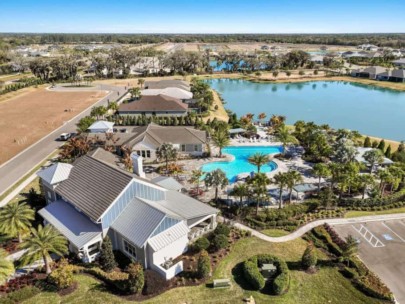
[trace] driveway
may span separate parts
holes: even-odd
[[[63,143],[56,140],[62,132],[76,132],[76,123],[83,117],[90,114],[91,108],[94,106],[107,105],[108,101],[114,101],[123,95],[126,91],[124,87],[119,87],[107,85],[101,85],[95,88],[92,88],[93,91],[97,89],[110,92],[109,94],[97,102],[88,109],[78,115],[65,124],[26,149],[5,163],[0,166],[0,195],[12,186],[41,162]]]

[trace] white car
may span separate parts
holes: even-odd
[[[71,136],[71,134],[69,133],[62,133],[59,138],[60,141],[67,141]]]

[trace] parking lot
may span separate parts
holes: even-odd
[[[399,220],[392,220],[358,223],[339,225],[332,225],[337,233],[343,238],[349,235],[354,236],[359,242],[359,255],[363,262],[382,279],[393,292],[398,303],[405,304],[405,219]]]

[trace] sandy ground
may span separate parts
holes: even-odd
[[[228,122],[229,118],[228,114],[225,109],[223,104],[221,101],[217,92],[213,90],[214,101],[213,102],[212,108],[210,112],[210,116],[204,118],[205,123],[208,119],[213,120],[213,118],[217,118],[217,120],[225,121]],[[218,109],[216,111],[215,108],[216,104],[218,107]]]
[[[54,92],[48,91],[43,88],[35,89],[31,88],[31,90],[21,95],[4,100],[0,104],[0,164],[6,161],[63,124],[63,122],[69,120],[96,102],[107,94],[104,92]]]

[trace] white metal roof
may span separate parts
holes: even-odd
[[[182,221],[166,230],[160,233],[148,240],[149,245],[150,245],[155,252],[167,246],[182,237],[186,235],[187,235],[190,230],[184,222]]]
[[[63,163],[56,163],[38,172],[37,173],[38,176],[49,184],[53,185],[65,180],[68,179],[70,172],[73,167],[71,164]]]
[[[141,91],[141,95],[146,96],[153,96],[162,94],[171,97],[183,100],[184,99],[189,99],[193,98],[193,93],[190,92],[180,88],[172,87],[167,87],[169,88],[159,89],[149,89],[143,90]]]
[[[376,149],[368,147],[358,147],[356,148],[358,153],[355,158],[358,162],[364,163],[368,163],[364,158],[364,154],[369,151],[373,150],[377,150]],[[391,164],[394,162],[385,156],[382,164],[387,165]]]
[[[90,242],[94,239],[102,236],[101,226],[94,223],[86,216],[78,211],[71,205],[63,200],[59,200],[48,205],[38,212],[45,220],[53,226],[73,244],[79,249]]]
[[[120,215],[114,222],[111,227],[120,234],[140,248],[143,246],[150,236],[165,217],[165,213],[149,205],[138,198],[134,198],[127,206]]]
[[[157,184],[158,185],[170,190],[178,191],[184,188],[184,186],[176,180],[174,178],[170,177],[163,176],[159,176],[151,180],[152,182]]]
[[[88,129],[92,130],[93,129],[109,129],[113,128],[114,124],[114,122],[104,121],[97,121],[93,123]]]

